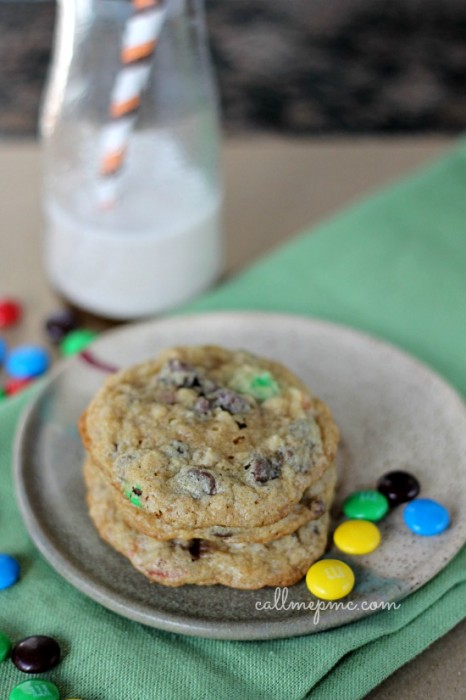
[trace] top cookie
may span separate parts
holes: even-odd
[[[158,518],[187,527],[233,526],[254,527],[272,523],[284,517],[300,499],[305,489],[322,474],[334,459],[338,438],[338,431],[326,406],[311,395],[303,383],[282,365],[241,350],[231,351],[215,346],[176,347],[163,352],[158,358],[124,370],[108,378],[79,421],[85,446],[113,484],[118,486],[133,503]]]

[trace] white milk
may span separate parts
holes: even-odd
[[[65,166],[47,186],[45,200],[46,226],[46,265],[49,278],[56,289],[78,306],[110,318],[134,318],[160,312],[183,303],[209,286],[222,271],[221,223],[220,219],[221,201],[220,188],[208,183],[202,172],[184,162],[174,140],[142,133],[132,135],[121,194],[115,207],[105,210],[98,206],[95,178],[88,175],[97,166],[95,153],[83,153],[83,168],[72,173]]]

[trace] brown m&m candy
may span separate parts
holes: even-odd
[[[377,481],[377,490],[387,498],[391,507],[410,501],[417,497],[420,491],[420,485],[417,479],[410,473],[402,471],[393,471],[385,474]]]
[[[28,637],[19,642],[13,649],[11,657],[14,664],[19,670],[28,673],[41,673],[49,670],[58,664],[60,657],[60,648],[57,642],[53,638],[42,635],[37,635]]]
[[[51,315],[46,319],[45,328],[47,334],[51,342],[57,344],[61,342],[65,337],[65,336],[78,327],[78,320],[75,314],[70,310],[66,309],[57,312]]]

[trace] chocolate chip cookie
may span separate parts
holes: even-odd
[[[222,538],[229,543],[243,543],[252,542],[265,543],[285,536],[293,532],[306,523],[320,517],[330,508],[333,498],[336,479],[336,469],[334,464],[325,471],[322,477],[313,483],[304,493],[300,501],[291,510],[288,515],[274,523],[260,527],[231,527],[213,526],[209,528],[199,528],[189,529],[178,526],[153,517],[124,496],[119,489],[112,488],[112,495],[115,506],[127,524],[133,529],[162,541],[174,539],[199,539],[217,541]],[[86,481],[90,481],[89,475],[100,467],[88,457],[84,469]]]
[[[286,586],[294,584],[302,578],[311,564],[322,555],[326,547],[329,516],[326,512],[321,517],[302,526],[296,532],[266,544],[233,544],[221,539],[217,542],[207,541],[201,539],[177,540],[162,542],[143,534],[129,527],[114,504],[112,489],[97,469],[86,469],[88,489],[87,494],[90,515],[101,537],[130,561],[132,565],[149,579],[167,586],[180,586],[186,584],[209,585],[218,584],[241,589],[257,589],[267,586]]]
[[[158,358],[124,370],[108,378],[80,420],[80,429],[86,448],[105,476],[130,502],[152,518],[174,527],[189,530],[214,527],[253,528],[266,526],[285,518],[302,499],[304,491],[320,478],[333,462],[338,442],[338,431],[327,406],[311,394],[304,384],[282,365],[242,350],[227,350],[213,345],[168,349]]]

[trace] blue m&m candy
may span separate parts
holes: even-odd
[[[5,341],[1,338],[0,339],[0,366],[4,362],[7,352],[7,346]]]
[[[21,346],[12,350],[7,357],[5,365],[6,372],[12,377],[20,379],[24,379],[38,376],[44,373],[48,369],[50,362],[48,352],[39,346]]]
[[[404,521],[408,528],[417,535],[428,536],[432,536],[437,535],[445,531],[449,527],[450,521],[449,511],[440,503],[434,500],[425,498],[420,498],[412,500],[405,508],[403,514]]]
[[[19,578],[20,572],[20,567],[18,561],[10,555],[2,553],[0,556],[0,590],[8,588],[16,583]]]

